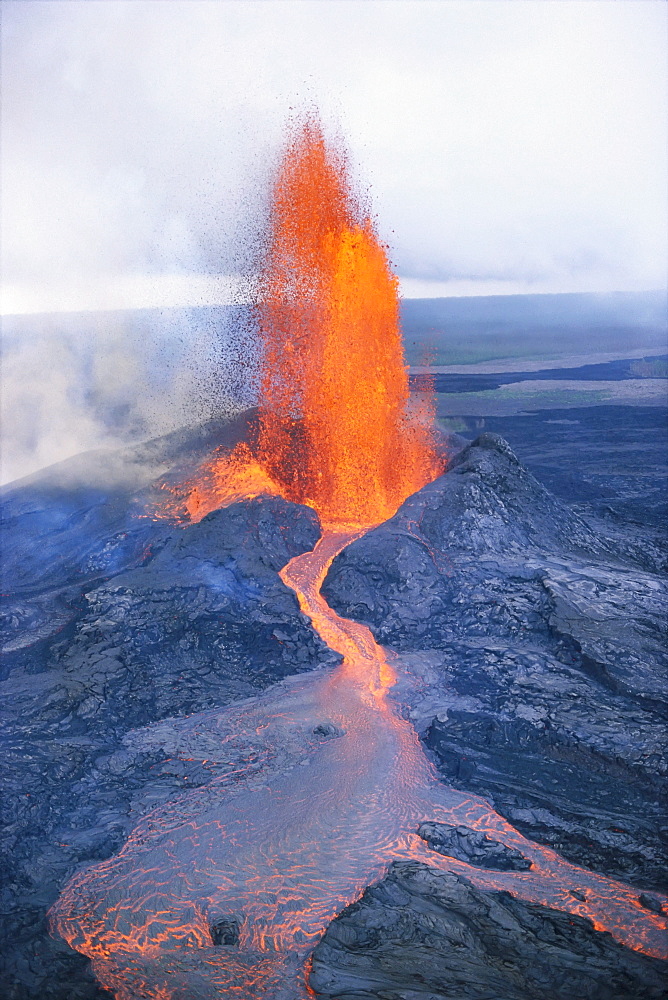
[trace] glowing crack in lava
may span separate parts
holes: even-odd
[[[411,412],[399,337],[396,284],[372,225],[351,194],[343,159],[329,152],[317,123],[309,120],[295,136],[277,177],[259,317],[265,347],[259,424],[255,440],[209,462],[191,489],[187,507],[193,520],[240,497],[273,492],[316,507],[327,529],[314,551],[293,559],[280,574],[323,639],[344,657],[341,665],[283,682],[256,699],[174,721],[192,754],[220,763],[216,779],[153,811],[141,821],[117,856],[74,875],[50,913],[51,929],[92,960],[96,977],[121,1000],[205,1000],[220,996],[306,998],[309,954],[333,918],[385,872],[392,860],[411,859],[466,876],[478,887],[508,890],[523,898],[589,917],[630,947],[661,954],[663,921],[639,905],[634,890],[568,863],[552,851],[526,840],[483,800],[443,786],[424,754],[413,726],[398,713],[389,694],[401,662],[390,663],[365,626],[337,616],[320,595],[320,586],[333,557],[366,527],[390,516],[404,499],[439,472],[425,414]],[[416,832],[426,820],[471,827],[521,851],[533,867],[523,872],[488,872],[433,852]],[[242,774],[225,766],[227,741],[264,741],[264,762]],[[210,928],[222,922],[236,929],[237,945],[214,947]],[[317,740],[312,735],[324,721],[332,738]],[[286,746],[302,747],[290,757]]]
[[[352,190],[345,155],[327,143],[317,119],[307,118],[292,136],[274,182],[265,258],[261,276],[257,316],[263,352],[258,425],[253,442],[238,447],[229,457],[218,457],[204,467],[186,502],[190,519],[198,519],[228,500],[231,485],[244,480],[248,496],[269,492],[315,507],[324,526],[344,528],[375,525],[391,516],[405,499],[444,470],[432,440],[432,408],[429,393],[410,398],[399,320],[398,284],[371,219]]]
[[[396,672],[366,627],[336,615],[318,592],[331,558],[355,536],[326,533],[313,552],[294,558],[281,573],[322,637],[345,658],[339,668],[299,677],[248,703],[191,717],[180,724],[194,734],[220,735],[221,748],[227,732],[263,732],[275,751],[293,732],[312,732],[314,724],[325,718],[340,734],[311,749],[308,766],[260,771],[255,780],[235,783],[225,776],[158,809],[142,821],[118,855],[73,877],[51,912],[51,926],[76,949],[91,957],[97,979],[121,1000],[145,997],[181,1000],[227,996],[305,999],[308,956],[330,921],[368,885],[381,878],[392,860],[415,859],[441,870],[463,874],[480,888],[505,889],[523,898],[586,916],[628,946],[660,955],[665,944],[663,921],[637,904],[637,893],[618,882],[569,864],[552,851],[525,839],[482,799],[443,786],[424,754],[413,726],[399,716],[387,694]],[[469,826],[517,849],[533,864],[524,872],[488,872],[433,852],[416,832],[424,820]],[[209,928],[221,919],[235,920],[239,929],[239,947],[214,947]]]

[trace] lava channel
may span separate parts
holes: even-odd
[[[333,558],[355,535],[327,532],[313,551],[293,559],[281,573],[322,638],[344,657],[339,667],[301,676],[249,704],[189,718],[187,725],[214,728],[229,714],[237,731],[256,732],[278,720],[283,728],[311,729],[318,721],[326,718],[338,734],[313,748],[307,766],[256,774],[246,782],[215,781],[149,813],[116,856],[74,876],[50,912],[51,929],[92,960],[95,976],[121,1000],[149,997],[159,1000],[206,1000],[217,997],[307,998],[308,957],[331,920],[369,885],[382,878],[392,861],[411,859],[464,876],[480,888],[508,891],[524,899],[587,917],[626,946],[658,956],[665,954],[664,921],[640,907],[633,889],[600,875],[571,865],[554,852],[524,838],[482,799],[443,786],[423,752],[414,728],[397,711],[389,693],[400,665],[391,663],[366,627],[338,616],[320,596],[320,585]],[[416,832],[425,821],[468,826],[518,850],[533,863],[530,871],[488,872],[432,851]],[[238,928],[237,946],[214,947],[210,928],[222,920]]]

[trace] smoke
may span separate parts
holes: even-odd
[[[112,448],[153,437],[215,417],[232,415],[253,402],[253,382],[256,365],[256,347],[248,309],[233,306],[218,308],[126,311],[13,317],[3,321],[3,388],[1,404],[4,443],[1,455],[2,482],[12,481],[78,453],[96,448]]]
[[[326,121],[337,119],[363,178],[372,184],[375,209],[402,276],[434,280],[473,278],[560,282],[566,292],[575,274],[608,279],[608,289],[662,287],[665,280],[666,133],[665,4],[616,2],[539,4],[447,2],[216,2],[145,1],[92,3],[54,2],[5,4],[3,37],[4,281],[37,284],[99,274],[233,273],[253,268],[254,243],[243,236],[257,231],[266,207],[262,194],[280,151],[287,116],[310,102],[319,106]]]
[[[517,286],[544,291],[662,287],[665,280],[665,4],[640,3],[386,2],[219,2],[140,0],[95,3],[54,1],[3,4],[2,277],[9,290],[4,312],[129,308],[168,303],[146,293],[169,275],[193,284],[180,305],[226,301],[202,292],[204,280],[253,273],[261,250],[269,181],[281,152],[286,120],[309,103],[319,106],[325,123],[337,122],[364,185],[370,183],[379,228],[399,273],[424,294],[445,294],[454,281],[468,292]],[[6,320],[4,335],[4,479],[15,477],[74,451],[162,430],[211,407],[229,391],[214,375],[216,350],[238,358],[233,331],[207,328],[208,318],[181,311],[174,322],[156,313],[147,327],[123,317]]]

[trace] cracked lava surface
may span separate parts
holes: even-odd
[[[525,839],[483,800],[443,786],[425,755],[413,726],[402,718],[389,693],[401,662],[390,662],[365,626],[337,616],[318,593],[329,564],[342,548],[360,534],[326,533],[313,551],[294,558],[280,574],[323,639],[345,658],[337,668],[299,676],[257,699],[179,721],[215,741],[217,728],[223,743],[226,716],[240,738],[264,729],[310,733],[325,720],[334,735],[314,746],[302,766],[284,766],[230,779],[224,776],[146,815],[117,856],[74,875],[50,913],[51,929],[92,960],[96,977],[121,1000],[178,1000],[220,997],[304,998],[313,995],[308,986],[309,955],[331,920],[370,884],[380,879],[394,860],[417,859],[435,868],[463,875],[480,888],[506,890],[522,898],[586,917],[629,947],[659,956],[666,953],[663,921],[639,905],[636,892],[622,884],[570,864],[550,850]],[[524,872],[488,872],[432,851],[416,832],[425,820],[467,826],[521,851],[533,866]],[[233,920],[239,927],[239,946],[213,946],[210,926],[221,920]],[[569,895],[572,888],[586,894],[586,903]]]

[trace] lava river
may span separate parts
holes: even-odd
[[[526,840],[484,801],[444,786],[425,756],[413,726],[401,717],[389,693],[401,662],[390,662],[367,628],[337,616],[318,593],[331,559],[356,535],[327,532],[312,552],[294,558],[281,573],[324,641],[344,656],[340,666],[289,679],[256,699],[177,721],[210,760],[234,731],[236,740],[274,731],[274,747],[287,746],[293,737],[309,748],[297,764],[286,759],[233,776],[222,772],[210,785],[189,792],[145,816],[118,855],[75,875],[50,913],[51,928],[92,960],[96,977],[121,1000],[232,997],[295,998],[313,996],[307,984],[310,953],[331,920],[397,859],[414,859],[465,876],[480,888],[505,889],[523,898],[586,916],[627,946],[656,955],[662,954],[662,921],[638,905],[637,894],[625,886],[567,863],[552,851]],[[491,872],[434,853],[415,832],[425,820],[468,826],[520,850],[533,866],[525,872]],[[213,946],[210,928],[222,920],[239,929],[237,944]],[[574,888],[587,898],[583,903],[569,893]]]

